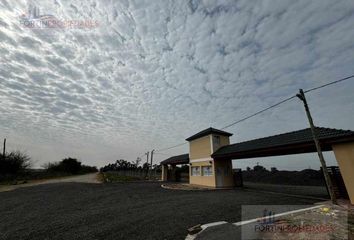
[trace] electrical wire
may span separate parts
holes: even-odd
[[[353,75],[346,77],[332,82],[316,87],[309,89],[303,92],[305,93],[310,92],[315,90],[320,89],[324,87],[332,85],[340,82],[345,81],[349,79],[354,78],[354,75]]]
[[[162,153],[158,152],[155,153],[155,154],[167,156],[171,156],[171,154]]]
[[[226,127],[220,128],[223,130],[230,127],[247,120],[260,114],[271,109],[276,107],[293,99],[294,98],[296,98],[296,95],[294,95],[283,100],[264,109],[245,117],[232,123],[225,126]],[[304,91],[304,93],[306,93],[320,89],[337,83],[345,81],[349,79],[354,78],[354,75],[352,75],[341,79],[330,82],[326,84],[309,89]],[[167,150],[187,144],[186,142],[179,144],[169,147],[157,150],[155,151],[163,151]]]
[[[296,97],[295,95],[293,96],[292,96],[277,103],[271,106],[257,112],[246,117],[232,123],[220,129],[222,129],[222,130],[230,127],[234,125],[242,122],[251,118],[260,114],[264,112],[280,105]]]
[[[184,142],[173,146],[161,149],[156,150],[156,152],[166,151],[167,150],[181,146],[187,144],[187,142]]]

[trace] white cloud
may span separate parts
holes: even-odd
[[[0,4],[0,54],[0,137],[8,137],[12,147],[26,149],[40,164],[47,161],[56,161],[69,155],[78,157],[88,164],[103,165],[118,158],[134,159],[149,149],[166,147],[180,142],[197,131],[210,126],[221,127],[293,94],[300,88],[309,88],[353,73],[354,35],[352,24],[354,17],[354,5],[352,1],[212,1],[78,1],[40,1],[41,13],[50,13],[61,19],[90,19],[99,21],[99,28],[87,30],[67,29],[57,31],[24,29],[19,23],[19,14],[28,10],[26,1],[3,0]],[[316,122],[320,125],[339,128],[354,129],[353,116],[350,110],[354,108],[353,93],[353,80],[309,95],[309,99]],[[296,100],[230,129],[235,135],[232,140],[239,141],[307,127],[301,104]],[[186,146],[170,150],[171,155],[188,151]],[[291,163],[288,168],[305,167],[302,162],[298,167]],[[156,155],[157,160],[164,159],[164,155]]]

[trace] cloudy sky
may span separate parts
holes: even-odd
[[[185,138],[207,127],[220,128],[296,93],[300,87],[306,89],[354,74],[354,1],[314,0],[245,1],[187,0],[183,1],[63,0],[41,0],[35,1],[15,0],[0,0],[0,138],[8,138],[8,150],[19,149],[28,152],[37,167],[48,161],[57,161],[68,156],[76,157],[86,164],[101,166],[120,158],[134,160],[145,152],[154,149],[160,149],[184,142]],[[316,124],[321,126],[354,130],[354,80],[350,80],[308,94],[308,99]],[[272,110],[226,130],[235,134],[230,141],[237,142],[308,127],[302,104],[297,98]],[[27,17],[30,6],[37,6],[41,15],[50,14],[61,21],[82,20],[98,23],[93,28],[31,29],[21,21],[21,16]],[[235,166],[244,167],[259,162],[267,167],[276,166],[281,169],[319,168],[318,160],[314,154],[252,160],[233,161]],[[155,162],[159,162],[170,155],[188,153],[188,144],[156,154]],[[336,164],[332,154],[326,154],[329,165]]]

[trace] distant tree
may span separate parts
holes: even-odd
[[[255,171],[267,171],[266,168],[260,165],[256,165],[258,166],[254,166],[253,169]]]
[[[271,167],[271,172],[273,173],[278,172],[277,168],[275,167]]]
[[[60,165],[63,171],[66,172],[73,174],[77,174],[80,170],[81,168],[81,162],[74,158],[65,158],[67,159],[63,159],[60,163]]]
[[[154,164],[152,168],[157,171],[161,171],[162,168],[161,165],[157,164]]]
[[[120,160],[116,160],[116,162],[112,164],[109,164],[105,166],[100,169],[101,172],[113,171],[126,170],[132,170],[139,169],[142,167],[137,167],[136,163],[132,163],[127,161],[123,159],[118,159]]]
[[[251,169],[249,166],[246,168],[246,172],[247,170],[248,172],[252,170]]]
[[[123,170],[124,168],[124,170],[128,168],[128,162],[126,160],[122,159],[116,161],[116,165],[118,169]]]
[[[142,168],[145,170],[149,169],[150,168],[150,164],[148,163],[144,163]]]

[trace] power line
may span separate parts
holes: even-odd
[[[278,106],[296,97],[295,95],[294,95],[275,104],[262,110],[248,116],[232,123],[220,129],[222,129],[222,130],[230,127],[234,125],[242,122],[249,119],[266,111],[270,109]]]
[[[288,101],[296,97],[296,95],[295,95],[281,101],[271,106],[253,114],[235,122],[226,126],[220,129],[225,129],[232,126],[236,124],[244,121],[255,116],[264,112],[279,105]],[[349,79],[354,78],[354,74],[350,76],[346,77],[329,83],[316,87],[304,91],[304,93],[310,92],[321,88],[335,84]]]
[[[354,75],[353,75],[346,77],[332,82],[316,87],[315,87],[304,91],[304,93],[310,92],[321,88],[335,84],[340,82],[345,81],[349,79],[354,78]]]
[[[156,152],[155,153],[155,154],[167,156],[171,156],[171,154],[162,153]]]
[[[222,129],[223,130],[230,127],[247,120],[258,115],[262,113],[278,106],[293,99],[294,98],[296,98],[296,95],[289,97],[281,101],[266,108],[255,113],[245,117],[230,124],[220,129]],[[354,78],[354,75],[352,75],[341,79],[330,82],[326,84],[309,89],[304,91],[304,93],[305,93],[320,89],[334,84],[345,81],[349,79]],[[157,150],[158,151],[163,151],[167,150],[187,144],[186,142],[179,144],[169,147]]]
[[[255,116],[260,114],[270,109],[278,106],[283,103],[284,103],[296,97],[297,96],[292,96],[279,102],[269,107],[255,113],[251,115],[237,121],[226,126],[220,129],[225,129],[239,123],[244,121]],[[329,83],[316,87],[304,91],[305,93],[313,91],[324,87],[338,83],[349,79],[354,78],[354,74],[350,76],[346,77]]]
[[[296,97],[296,95],[294,95],[275,104],[271,106],[257,112],[239,120],[228,125],[220,129],[222,129],[223,130],[237,124],[247,120],[264,112],[280,105]],[[163,151],[171,149],[186,144],[186,142],[182,143],[177,145],[166,148],[164,148],[156,151]]]
[[[156,152],[159,152],[171,149],[177,147],[181,146],[185,144],[187,144],[187,142],[184,142],[173,146],[161,149],[156,150]]]

